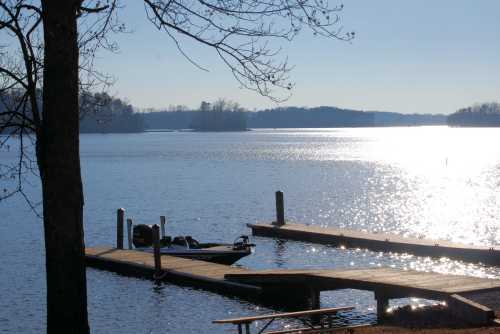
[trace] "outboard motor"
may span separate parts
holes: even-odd
[[[132,240],[135,247],[147,247],[152,246],[153,240],[153,231],[151,226],[143,224],[138,224],[140,225],[135,225],[133,228],[133,240]]]
[[[250,249],[256,245],[249,242],[249,237],[245,235],[242,235],[235,239],[235,240],[233,243],[233,250],[243,250]]]

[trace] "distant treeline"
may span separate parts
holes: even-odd
[[[202,102],[198,112],[193,113],[191,123],[189,127],[197,131],[243,131],[247,130],[247,115],[238,103],[233,102],[222,99],[220,99],[212,104],[204,101]]]
[[[323,106],[322,107],[308,108],[291,107],[271,109],[248,114],[249,126],[253,128],[288,128],[307,127],[311,128],[332,127],[362,127],[387,126],[437,125],[445,124],[446,116],[439,115],[411,114],[411,115],[387,112],[381,112],[363,111]]]
[[[358,127],[391,126],[438,125],[446,125],[446,116],[442,115],[415,114],[411,115],[387,112],[368,112],[330,107],[305,108],[301,107],[288,107],[271,109],[260,111],[243,111],[238,106],[238,111],[225,113],[227,118],[234,117],[233,121],[227,122],[235,126],[228,126],[226,130],[241,130],[245,128],[306,128],[335,127]],[[199,110],[192,111],[177,107],[167,111],[145,112],[144,116],[145,128],[150,129],[184,129],[191,128],[210,131],[222,129],[215,124],[223,124],[215,121],[207,124],[208,117],[218,118],[217,114]]]
[[[146,129],[192,129],[196,131],[243,131],[247,130],[247,118],[248,112],[243,109],[238,103],[223,99],[220,99],[212,103],[202,101],[198,110],[190,110],[184,106],[173,106],[165,111],[147,111],[142,113],[144,120]]]
[[[448,116],[447,123],[451,126],[474,127],[500,127],[500,104],[495,102],[489,103],[477,104],[473,106],[461,109],[454,113]]]
[[[156,129],[192,129],[198,131],[243,131],[249,128],[305,128],[406,126],[431,125],[467,126],[474,127],[491,127],[500,126],[500,103],[484,103],[461,109],[449,116],[424,114],[405,114],[389,112],[363,111],[324,106],[312,108],[300,107],[285,107],[255,111],[247,111],[234,102],[220,99],[212,103],[202,102],[198,110],[191,110],[183,106],[172,107],[164,111],[148,111],[138,112],[127,102],[121,99],[112,97],[105,93],[81,93],[80,98],[80,114],[81,118],[80,129],[81,133],[125,133]],[[3,92],[0,96],[0,132],[10,130],[4,126],[13,119],[1,114],[17,103],[22,96],[22,92],[17,91]],[[42,92],[38,93],[40,100]]]
[[[144,119],[142,114],[135,112],[133,107],[128,103],[118,98],[114,98],[105,93],[82,93],[79,98],[80,110],[80,133],[119,133],[140,132],[144,131]],[[23,96],[23,91],[17,90],[11,90],[0,93],[0,133],[5,132],[9,133],[16,129],[17,133],[19,128],[8,125],[13,123],[22,124],[21,118],[22,112],[18,108]],[[28,119],[32,118],[28,103],[26,105],[26,111],[24,114]],[[41,90],[37,94],[38,105],[40,109],[42,108],[41,99]],[[25,130],[29,132],[30,130],[28,126]],[[11,117],[17,114],[20,116]],[[11,111],[19,111],[16,113]]]
[[[96,93],[92,94],[82,94],[80,97],[80,116],[81,114],[80,129],[80,133],[121,133],[144,132],[144,118],[142,114],[135,112],[133,107],[128,103],[118,98],[114,98],[105,93]]]
[[[32,132],[34,127],[30,124],[31,112],[30,104],[22,101],[28,101],[24,97],[23,90],[17,89],[6,90],[0,91],[0,134],[5,133],[19,133],[20,129],[19,125],[23,125],[23,132]],[[38,107],[41,108],[41,92],[37,90],[37,101],[39,105]]]

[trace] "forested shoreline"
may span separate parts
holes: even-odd
[[[259,111],[244,111],[239,109],[237,112],[231,111],[214,112],[198,110],[188,110],[183,107],[173,107],[169,110],[163,111],[148,111],[143,113],[145,129],[193,129],[203,131],[240,131],[249,128],[317,128],[340,127],[365,127],[439,125],[446,125],[446,115],[412,114],[404,114],[388,112],[370,112],[324,106],[315,108],[295,107],[286,107],[270,109]],[[201,120],[216,116],[220,119],[237,118],[239,126],[218,127],[213,125],[207,126],[200,126]]]
[[[145,130],[144,123],[144,117],[129,103],[125,100],[113,97],[105,93],[94,93],[82,92],[79,97],[80,133],[125,133],[142,132]],[[0,133],[4,133],[19,132],[21,128],[17,127],[12,130],[10,124],[25,124],[23,131],[28,133],[34,130],[31,125],[31,111],[29,106],[23,98],[23,92],[18,90],[3,91],[0,95],[0,111],[3,115],[0,119]],[[41,91],[37,91],[37,100],[40,110],[42,106],[41,99]]]
[[[461,109],[454,113],[448,116],[447,123],[449,126],[462,127],[500,127],[500,103],[492,102],[490,103],[477,104],[466,108]]]
[[[251,128],[320,128],[343,127],[376,127],[442,125],[470,127],[500,127],[500,103],[477,104],[460,110],[448,116],[440,114],[405,114],[392,112],[364,111],[326,106],[309,108],[305,107],[281,107],[256,111],[250,111],[243,108],[237,103],[226,99],[219,99],[212,103],[202,101],[198,109],[191,110],[184,106],[174,106],[164,110],[139,110],[123,99],[113,97],[105,93],[81,93],[80,98],[80,133],[131,133],[152,130],[173,130],[190,129],[196,131],[245,131]],[[0,111],[4,111],[16,105],[19,94],[13,92],[0,94]],[[9,132],[9,119],[5,116],[0,121],[0,133]],[[25,131],[30,131],[29,126]]]
[[[136,111],[132,105],[125,101],[118,98],[114,98],[105,93],[98,93],[94,94],[84,95],[80,98],[81,109],[80,133],[127,133],[142,132],[145,130],[144,123],[144,118],[142,114]]]

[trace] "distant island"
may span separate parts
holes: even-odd
[[[476,105],[461,109],[454,113],[448,116],[447,123],[449,126],[462,127],[500,127],[500,104],[495,102],[490,103],[476,104]]]
[[[196,131],[247,131],[247,115],[243,108],[240,107],[238,103],[221,99],[212,104],[205,101],[201,103],[199,111],[195,112],[191,115],[191,121],[189,127],[190,128]]]

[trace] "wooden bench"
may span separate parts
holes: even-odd
[[[287,330],[289,331],[267,332],[270,333],[293,333],[302,330],[313,330],[316,332],[306,332],[309,333],[322,333],[316,330],[324,330],[332,328],[332,318],[338,311],[346,311],[354,309],[354,307],[338,307],[336,308],[328,308],[294,312],[279,313],[229,319],[219,320],[214,320],[213,323],[222,324],[232,324],[237,326],[239,334],[243,334],[243,325],[245,328],[245,333],[250,334],[250,324],[255,321],[262,320],[268,320],[266,324],[259,330],[258,334],[264,333],[266,329],[274,320],[279,318],[298,319],[306,326],[305,329]],[[319,327],[315,325],[313,319],[317,319],[321,326]]]

